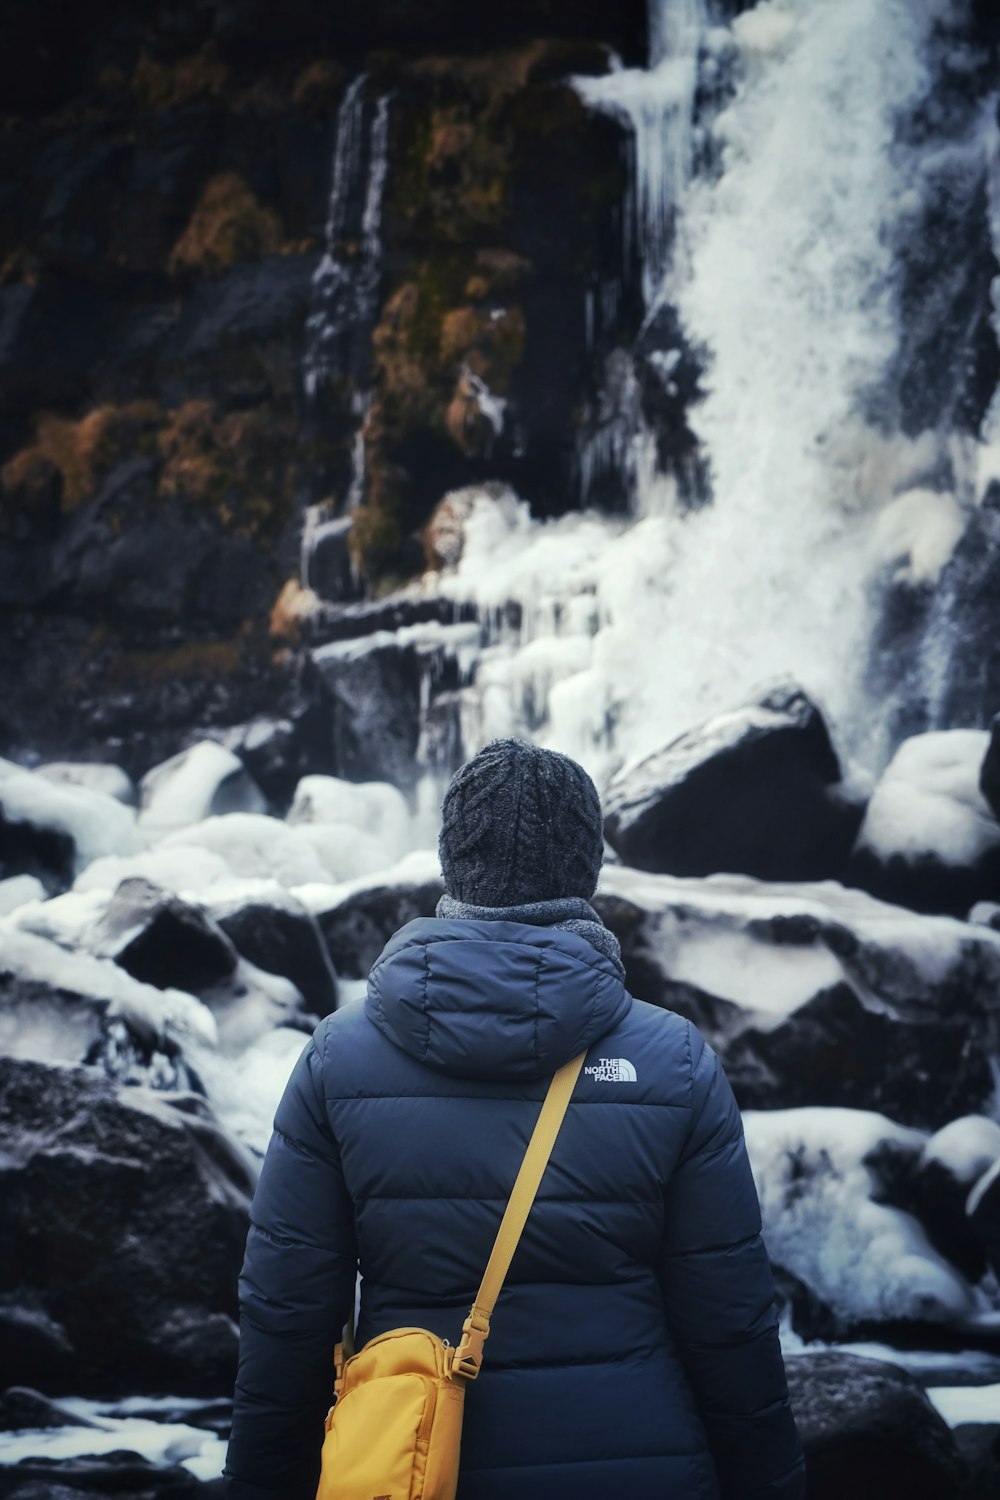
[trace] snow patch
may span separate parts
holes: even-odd
[[[949,730],[917,735],[903,742],[876,786],[859,835],[858,847],[869,849],[883,862],[897,855],[912,861],[933,854],[943,865],[970,868],[987,853],[1000,848],[1000,825],[979,789],[979,772],[989,744],[989,732],[974,730]]]

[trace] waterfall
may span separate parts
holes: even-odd
[[[709,476],[710,501],[692,511],[657,464],[641,416],[626,418],[627,370],[607,421],[580,456],[585,489],[598,469],[618,466],[632,495],[630,524],[588,513],[539,524],[513,502],[471,525],[459,568],[432,585],[478,607],[486,640],[466,718],[468,750],[490,733],[520,731],[580,758],[599,777],[703,719],[737,704],[770,677],[792,675],[823,704],[849,753],[874,770],[890,751],[893,689],[872,695],[865,673],[885,594],[896,585],[931,590],[981,493],[984,441],[958,437],[945,419],[917,431],[900,416],[898,362],[906,337],[902,267],[934,183],[960,159],[973,180],[996,149],[995,94],[954,123],[954,111],[926,107],[941,79],[981,65],[962,38],[956,9],[938,0],[770,0],[714,26],[702,0],[652,0],[651,67],[577,82],[588,103],[627,120],[634,136],[635,218],[648,314],[641,357],[668,383],[682,354],[668,335],[672,325],[701,356],[703,397],[686,412]],[[517,630],[492,623],[514,614]]]
[[[308,408],[317,408],[326,387],[339,377],[352,376],[351,417],[354,429],[349,486],[338,510],[352,511],[363,499],[365,478],[362,430],[370,402],[368,373],[370,338],[378,306],[381,272],[381,215],[388,161],[389,95],[382,95],[371,108],[364,95],[368,76],[362,73],[349,84],[339,108],[336,124],[324,252],[314,274],[311,307],[306,325],[303,359],[303,387]],[[315,588],[318,582],[315,559],[324,542],[342,539],[348,526],[342,516],[330,516],[326,501],[307,506],[301,543],[301,574],[304,587]]]

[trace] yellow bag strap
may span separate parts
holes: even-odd
[[[473,1381],[478,1374],[482,1363],[484,1342],[489,1333],[491,1317],[545,1171],[586,1055],[584,1051],[558,1069],[551,1082],[504,1213],[476,1299],[463,1326],[462,1338],[454,1354],[451,1373]]]

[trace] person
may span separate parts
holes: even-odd
[[[804,1464],[788,1400],[770,1272],[739,1112],[717,1057],[688,1020],[629,996],[618,944],[590,904],[604,853],[600,801],[589,775],[574,761],[516,739],[489,743],[454,775],[443,802],[440,852],[446,890],[434,917],[410,922],[391,938],[371,972],[364,1005],[348,1005],[323,1021],[297,1063],[281,1102],[255,1196],[241,1283],[240,1360],[226,1473],[228,1500],[314,1500],[333,1375],[333,1349],[354,1307],[357,1269],[362,1275],[357,1345],[396,1326],[425,1327],[457,1344],[550,1078],[557,1067],[586,1048],[589,1052],[492,1321],[481,1374],[466,1395],[458,1500],[606,1500],[609,1495],[699,1500],[802,1500]]]

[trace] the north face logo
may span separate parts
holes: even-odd
[[[585,1067],[585,1074],[592,1076],[596,1081],[626,1083],[635,1083],[637,1079],[636,1069],[628,1060],[621,1058],[602,1058],[597,1065]]]

